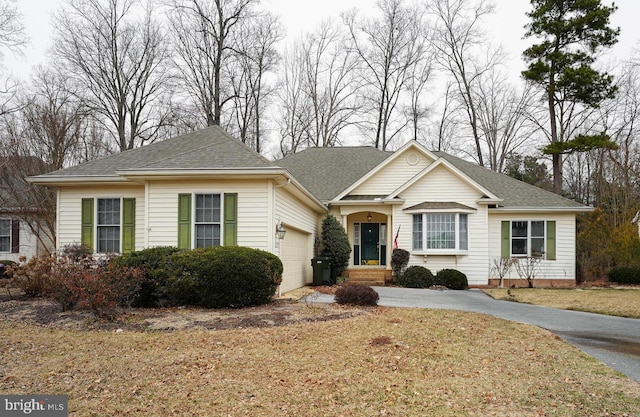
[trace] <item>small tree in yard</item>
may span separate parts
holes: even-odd
[[[504,279],[508,274],[515,262],[514,263],[515,258],[494,258],[491,266],[491,270],[499,279],[499,288],[504,288]]]
[[[346,232],[342,226],[333,215],[327,214],[322,223],[322,241],[323,249],[321,255],[325,257],[329,258],[332,266],[331,270],[332,274],[331,279],[332,283],[336,283],[336,278],[345,270],[348,265],[351,249]]]
[[[541,262],[542,258],[529,256],[524,258],[512,258],[514,264],[517,272],[521,279],[526,279],[528,284],[529,289],[534,287],[534,281],[539,263]]]

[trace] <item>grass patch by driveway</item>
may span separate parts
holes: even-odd
[[[74,331],[0,320],[0,393],[25,393],[69,394],[70,416],[346,416],[552,416],[631,416],[640,415],[640,386],[542,329],[471,313],[441,310],[374,308],[357,317],[328,322],[302,323],[279,327],[213,331],[137,332]]]
[[[640,289],[618,289],[604,288],[582,289],[563,289],[514,288],[510,289],[489,289],[484,291],[496,299],[513,301],[538,305],[562,309],[589,312],[608,315],[635,318],[640,318]]]

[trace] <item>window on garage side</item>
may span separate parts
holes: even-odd
[[[120,252],[120,233],[121,211],[121,200],[118,198],[98,198],[97,203],[97,253],[116,253]]]

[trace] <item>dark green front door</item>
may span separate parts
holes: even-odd
[[[379,223],[362,223],[361,227],[362,259],[363,263],[368,263],[368,261],[375,261],[370,263],[371,265],[376,261],[379,262]]]

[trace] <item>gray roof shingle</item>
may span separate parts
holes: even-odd
[[[373,147],[362,146],[360,147],[312,147],[278,160],[276,164],[286,169],[308,189],[313,194],[321,201],[330,201],[365,175],[392,154]]]
[[[577,202],[515,179],[503,174],[497,173],[474,163],[467,161],[439,151],[436,151],[432,153],[443,158],[473,180],[503,200],[500,204],[501,207],[508,208],[553,208],[580,209],[585,207]]]
[[[228,169],[272,167],[273,163],[260,155],[230,135],[218,126],[213,126],[173,138],[109,156],[72,167],[46,174],[40,177],[95,176],[116,176],[116,171],[122,170],[187,169]]]

